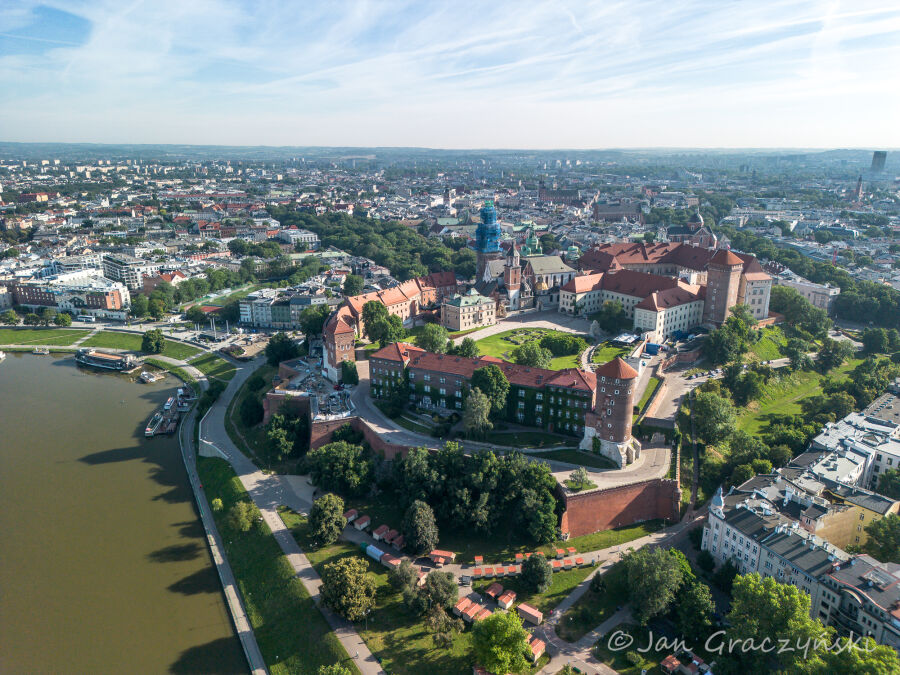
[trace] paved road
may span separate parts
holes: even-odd
[[[260,511],[290,563],[349,655],[353,657],[358,654],[356,665],[364,675],[384,675],[380,665],[352,624],[332,613],[320,601],[320,579],[277,512],[278,506],[285,505],[299,512],[306,512],[311,504],[293,490],[290,483],[285,477],[260,471],[233,443],[225,430],[224,421],[228,404],[242,385],[259,365],[258,361],[242,365],[217,402],[212,406],[202,422],[200,435],[201,443],[208,442],[220,451],[229,461],[247,491]]]

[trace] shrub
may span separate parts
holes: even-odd
[[[250,395],[243,400],[240,407],[240,414],[242,422],[246,427],[251,427],[260,423],[264,417],[264,408],[261,402],[255,396]]]
[[[246,384],[250,391],[256,392],[266,385],[266,381],[260,374],[255,374],[248,379]]]
[[[710,552],[706,550],[701,550],[697,556],[697,563],[701,570],[705,572],[709,572],[715,567],[715,562],[713,557]]]
[[[641,656],[635,651],[631,650],[625,653],[625,658],[631,665],[635,666],[639,665],[642,661]]]

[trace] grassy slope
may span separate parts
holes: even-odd
[[[319,666],[342,662],[355,673],[359,673],[317,608],[267,527],[262,531],[255,528],[246,534],[233,531],[227,523],[227,512],[235,502],[248,498],[246,492],[227,462],[219,459],[198,458],[198,471],[209,500],[218,497],[222,499],[225,508],[214,515],[223,539],[228,558],[234,573],[260,648],[271,672],[276,675],[291,673],[302,675],[315,672]]]
[[[613,360],[616,356],[625,357],[631,350],[627,347],[620,347],[614,346],[608,343],[604,343],[593,352],[592,363],[603,364]]]
[[[557,634],[565,640],[571,642],[576,641],[598,626],[616,611],[616,607],[621,603],[621,599],[607,592],[595,592],[589,589],[558,621]]]
[[[245,382],[234,397],[226,413],[225,423],[226,431],[231,439],[238,447],[249,451],[256,458],[267,458],[267,449],[265,435],[265,428],[261,424],[251,428],[246,427],[243,423],[239,412],[241,402],[248,396],[255,396],[261,401],[265,392],[270,389],[273,376],[277,373],[277,368],[266,364],[254,371],[265,380],[266,384],[259,392],[250,392],[248,384],[253,378],[252,374]]]
[[[234,377],[236,370],[233,365],[221,357],[211,353],[207,353],[189,362],[191,366],[195,367],[209,377],[213,377],[223,381],[229,381]]]
[[[139,352],[141,349],[142,335],[138,333],[126,333],[111,331],[102,331],[84,342],[81,346],[102,348],[121,349]],[[203,350],[189,345],[165,339],[165,346],[161,355],[183,360],[202,352]]]
[[[737,427],[755,435],[766,425],[770,414],[795,414],[801,411],[800,400],[816,393],[820,388],[825,376],[815,371],[800,371],[766,384],[763,396],[757,401],[748,406],[738,419]],[[861,359],[851,359],[842,366],[834,370],[829,374],[832,379],[842,379],[860,363]]]
[[[522,432],[493,432],[488,434],[487,441],[498,445],[509,446],[516,448],[526,447],[530,448],[556,446],[562,445],[575,442],[577,439],[571,436],[564,436],[535,431],[526,431]]]
[[[5,328],[0,330],[0,345],[14,345],[18,344],[35,345],[70,345],[79,339],[89,334],[91,330],[73,330],[50,328],[39,328],[11,329]]]
[[[781,328],[776,326],[768,327],[762,329],[763,334],[760,340],[751,347],[750,352],[755,355],[761,360],[770,360],[777,359],[782,357],[780,347],[786,344],[787,340]]]
[[[639,412],[643,412],[650,398],[659,386],[661,381],[655,377],[650,377],[648,381],[647,386],[637,406]]]

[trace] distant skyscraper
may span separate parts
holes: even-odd
[[[477,273],[479,280],[482,276],[488,261],[501,258],[501,251],[499,243],[501,232],[500,226],[497,220],[497,213],[492,200],[486,200],[480,212],[482,222],[477,226],[476,233]]]
[[[879,173],[883,171],[885,166],[887,151],[874,151],[870,171],[873,173]]]

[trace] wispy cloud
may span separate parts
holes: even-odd
[[[422,145],[436,147],[584,147],[684,145],[773,146],[900,145],[900,130],[893,120],[900,103],[896,77],[900,63],[900,7],[892,0],[832,2],[780,0],[739,3],[677,0],[643,1],[403,1],[231,2],[224,0],[50,1],[0,8],[0,134],[8,140],[35,140],[362,145]]]

